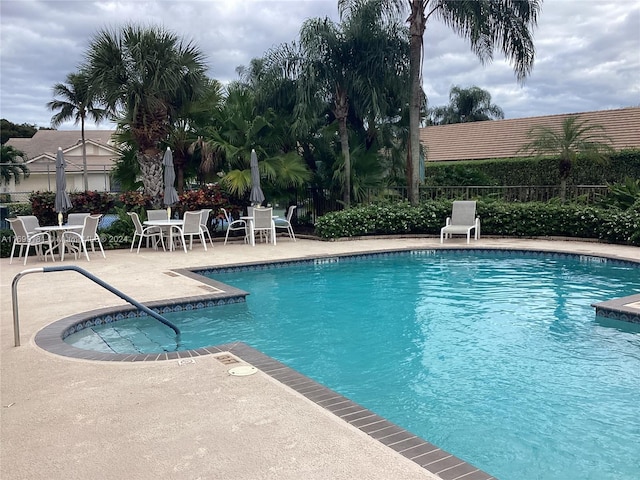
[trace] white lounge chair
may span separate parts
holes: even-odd
[[[275,220],[275,224],[276,232],[278,228],[279,229],[283,229],[287,230],[288,235],[292,238],[295,243],[296,239],[292,226],[291,221],[294,211],[297,207],[297,205],[291,205],[288,210],[286,217],[286,219],[281,219],[279,218]]]
[[[444,238],[449,238],[453,235],[467,235],[467,244],[470,244],[470,236],[471,230],[474,230],[474,239],[477,240],[480,238],[480,219],[476,215],[476,201],[454,201],[451,216],[447,217],[445,226],[441,228],[440,243],[443,243]]]

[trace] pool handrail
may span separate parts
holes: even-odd
[[[61,271],[76,271],[134,306],[145,313],[159,321],[173,330],[176,335],[176,343],[180,345],[180,331],[178,327],[164,317],[127,295],[85,270],[74,265],[66,265],[64,266],[42,267],[28,269],[18,273],[14,278],[12,284],[12,299],[13,313],[14,341],[15,347],[20,346],[19,320],[18,309],[17,286],[20,279],[24,276],[31,273],[43,273]]]

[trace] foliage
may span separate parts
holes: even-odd
[[[626,210],[638,205],[640,201],[640,178],[636,178],[626,177],[623,184],[608,184],[609,191],[608,196],[604,199],[604,203],[615,206],[621,209]]]
[[[466,171],[465,176],[471,178],[477,174],[479,182],[484,177],[487,181],[478,185],[559,185],[560,181],[557,165],[558,157],[546,158],[521,158],[461,161],[451,162],[434,162],[427,165],[426,185],[455,185],[448,180],[457,178],[458,174],[451,171],[458,169]],[[640,179],[640,150],[624,150],[611,154],[610,161],[604,164],[579,155],[567,180],[567,185],[604,185],[608,183],[618,183],[623,182],[626,176]]]
[[[24,158],[24,154],[22,151],[18,150],[11,146],[3,145],[1,146],[0,177],[5,184],[9,184],[12,178],[18,185],[20,182],[21,175],[26,177],[29,176],[29,169],[23,162],[18,160],[18,156]]]
[[[433,125],[440,125],[473,122],[500,119],[504,119],[504,111],[498,106],[491,103],[491,94],[487,91],[476,86],[465,89],[458,86],[453,86],[450,91],[449,98],[449,105],[445,106],[436,107],[429,109],[429,117],[428,124]]]
[[[483,235],[498,235],[524,237],[556,236],[599,239],[607,242],[640,246],[640,209],[606,209],[575,204],[482,202],[478,202],[477,209]],[[425,202],[416,207],[403,203],[372,205],[357,207],[349,210],[328,213],[317,220],[315,230],[318,236],[327,239],[386,234],[438,234],[451,210],[451,202]]]
[[[73,120],[75,125],[80,124],[81,128],[82,151],[83,165],[83,179],[84,189],[88,191],[88,177],[85,138],[85,123],[87,119],[92,120],[98,123],[106,117],[106,110],[98,107],[94,104],[97,100],[95,92],[90,87],[90,82],[86,72],[82,72],[68,74],[66,80],[67,84],[59,83],[55,84],[53,88],[54,96],[61,97],[47,103],[47,107],[54,112],[57,111],[53,116],[51,120],[51,125],[56,128],[68,120]]]
[[[0,229],[0,258],[8,258],[10,255],[13,242],[14,236],[13,230],[9,229]]]
[[[4,119],[0,119],[0,132],[1,144],[4,145],[9,138],[31,138],[37,131],[37,126],[25,123],[19,125],[11,122],[3,118]]]
[[[91,84],[111,115],[118,120],[119,128],[128,131],[136,145],[137,159],[140,165],[145,192],[153,198],[155,204],[160,205],[162,190],[162,157],[161,142],[167,138],[176,119],[189,103],[196,101],[203,92],[206,81],[204,55],[195,45],[160,27],[142,27],[130,24],[117,31],[102,30],[94,38],[86,53],[87,64],[86,68]]]
[[[591,124],[588,120],[581,121],[578,115],[573,115],[568,117],[563,121],[560,130],[546,126],[535,126],[528,132],[529,142],[522,146],[521,151],[531,153],[541,157],[548,155],[558,155],[558,170],[561,188],[561,200],[565,200],[567,180],[570,174],[571,170],[579,155],[594,161],[604,163],[613,151],[610,145],[612,141],[605,133],[602,125]]]
[[[535,51],[532,32],[537,23],[537,18],[541,5],[541,0],[477,0],[473,1],[445,0],[370,0],[387,13],[398,14],[409,23],[410,37],[410,67],[409,138],[410,152],[407,173],[407,183],[410,202],[414,205],[418,204],[420,177],[419,173],[420,157],[420,139],[421,113],[425,97],[422,87],[422,70],[424,46],[424,35],[427,23],[430,18],[437,18],[463,38],[469,41],[471,49],[483,63],[491,61],[495,50],[500,50],[513,66],[518,80],[523,80],[532,69]],[[338,6],[341,15],[362,5],[363,0],[338,0]]]
[[[328,18],[315,18],[306,20],[300,31],[301,71],[298,93],[297,118],[306,117],[308,110],[317,110],[317,106],[329,100],[331,119],[337,123],[338,131],[337,141],[340,145],[340,163],[342,168],[338,175],[342,180],[343,204],[348,208],[351,203],[353,185],[351,180],[352,164],[349,128],[353,118],[361,119],[362,125],[371,125],[371,134],[375,135],[377,126],[381,120],[399,116],[400,107],[392,114],[390,108],[400,98],[389,93],[399,91],[399,85],[408,85],[409,63],[409,46],[406,40],[408,36],[406,31],[396,19],[385,16],[378,2],[358,2],[357,8],[345,9],[341,11],[341,23],[334,23]]]
[[[430,185],[453,186],[470,186],[493,185],[497,184],[490,176],[481,169],[474,168],[474,165],[466,164],[459,164],[457,163],[446,168],[434,169],[428,183]]]
[[[120,194],[119,199],[121,203],[127,206],[132,208],[139,207],[144,210],[153,208],[153,201],[152,197],[140,191],[128,191]]]
[[[70,193],[69,196],[73,206],[66,214],[86,212],[91,213],[107,213],[112,209],[117,198],[112,194],[105,192],[89,191],[87,192],[78,192]],[[32,214],[38,217],[40,224],[45,225],[52,225],[57,223],[57,215],[55,211],[55,192],[43,192],[37,191],[30,194],[29,198],[31,205]]]

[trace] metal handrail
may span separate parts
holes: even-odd
[[[159,314],[103,281],[97,277],[83,269],[74,265],[66,266],[40,267],[25,270],[17,274],[14,278],[12,284],[13,323],[14,327],[14,342],[16,347],[20,345],[19,320],[18,309],[17,286],[20,279],[24,276],[31,273],[43,273],[61,271],[75,271],[83,275],[96,283],[159,321],[173,330],[176,335],[176,342],[179,346],[180,340],[180,332],[179,328]]]

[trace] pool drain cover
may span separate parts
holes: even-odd
[[[241,366],[235,367],[229,370],[228,371],[229,374],[235,376],[246,376],[251,375],[257,372],[257,368],[254,367],[249,365],[245,365]]]

